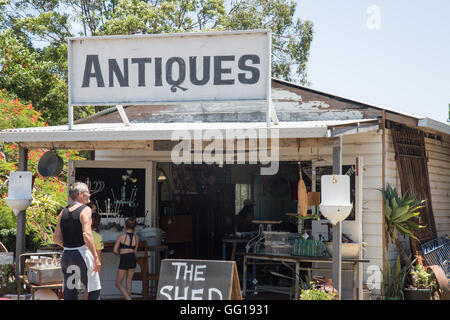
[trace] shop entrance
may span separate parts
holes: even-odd
[[[253,212],[255,220],[282,220],[281,224],[275,226],[275,230],[297,232],[297,220],[287,213],[297,213],[297,189],[299,177],[299,167],[297,162],[280,162],[278,174],[271,176],[260,176],[260,166],[247,164],[201,165],[175,165],[171,163],[158,163],[156,171],[157,185],[157,208],[159,215],[159,226],[165,231],[171,257],[176,258],[205,259],[222,259],[222,239],[234,233],[236,221],[236,215],[242,208],[246,199],[250,199],[255,203]],[[311,191],[311,179],[303,170],[303,177],[308,191]],[[311,167],[311,162],[302,162],[302,167]],[[258,230],[256,223],[253,230]]]

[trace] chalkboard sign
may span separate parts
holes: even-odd
[[[235,261],[205,260],[190,260],[166,259],[162,261],[158,285],[157,300],[242,300],[242,298],[236,265]]]
[[[124,168],[91,168],[77,167],[75,174],[75,181],[81,181],[87,184],[90,190],[91,196],[91,201],[98,204],[98,212],[103,216],[109,216],[120,215],[124,217],[131,217],[129,216],[141,217],[145,217],[145,173],[146,169],[142,168],[134,168],[130,169]]]

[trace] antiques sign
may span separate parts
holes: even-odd
[[[69,38],[69,105],[149,104],[167,102],[253,100],[268,100],[268,87],[270,83],[270,32],[265,30],[250,31],[215,32],[124,36]]]

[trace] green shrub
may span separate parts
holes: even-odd
[[[4,229],[0,230],[0,240],[10,253],[15,251],[16,243],[16,229],[10,228],[12,229]]]
[[[0,230],[0,240],[5,246],[9,252],[15,252],[16,248],[16,231],[15,227],[10,229],[6,229]],[[27,251],[36,252],[39,247],[42,246],[41,242],[32,234],[30,234],[26,233],[25,238],[25,251]]]
[[[311,288],[313,289],[303,290],[301,292],[300,299],[303,300],[335,300],[335,296],[333,293],[327,292],[324,291],[317,288]]]
[[[8,294],[17,293],[17,283],[15,280],[15,270],[13,265],[0,265],[0,291],[4,294]]]
[[[0,201],[0,230],[15,228],[16,226],[16,217],[11,209],[6,205],[4,200],[2,198]]]

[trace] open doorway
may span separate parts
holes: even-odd
[[[159,216],[159,226],[166,232],[166,241],[172,254],[170,258],[209,259],[222,259],[222,239],[234,233],[234,227],[236,220],[236,215],[242,207],[244,200],[251,199],[254,204],[254,220],[282,220],[281,224],[276,226],[275,230],[297,232],[297,220],[287,213],[297,213],[297,189],[299,177],[299,166],[297,162],[280,162],[278,173],[271,176],[261,176],[259,165],[242,164],[206,165],[175,165],[171,163],[158,163],[156,172],[158,196],[157,205]],[[302,174],[308,191],[311,191],[311,179],[306,168],[311,167],[311,162],[302,162]]]

